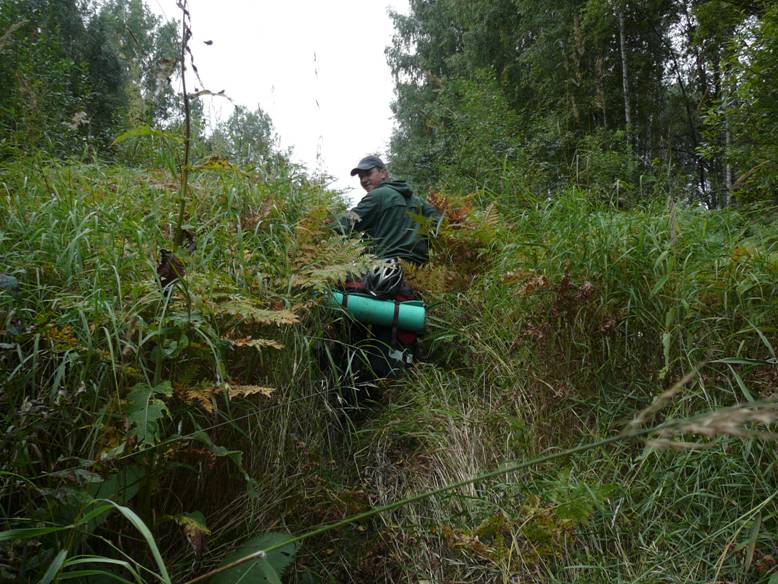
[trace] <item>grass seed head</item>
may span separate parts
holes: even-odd
[[[752,404],[753,407],[743,407],[729,408],[712,412],[702,417],[694,419],[680,421],[662,430],[658,434],[659,438],[650,442],[649,446],[660,449],[675,448],[693,448],[697,449],[707,447],[708,443],[692,443],[684,441],[677,441],[673,438],[689,434],[693,434],[706,438],[715,438],[719,436],[730,436],[748,439],[773,440],[778,439],[778,433],[753,429],[754,425],[768,426],[778,421],[778,403],[765,402],[758,404]]]

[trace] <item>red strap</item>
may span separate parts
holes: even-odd
[[[394,346],[397,342],[398,332],[398,326],[400,306],[400,302],[396,299],[394,302],[394,312],[392,326],[392,342]]]

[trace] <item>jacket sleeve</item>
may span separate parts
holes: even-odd
[[[380,198],[368,194],[352,209],[338,220],[337,229],[342,234],[347,235],[356,230],[361,231],[365,231],[371,228],[380,212]]]

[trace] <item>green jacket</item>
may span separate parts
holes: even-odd
[[[432,219],[436,223],[440,221],[440,213],[432,206],[413,193],[405,181],[387,180],[363,197],[356,207],[339,220],[337,227],[342,234],[350,234],[353,229],[363,232],[371,238],[374,252],[379,258],[402,258],[417,264],[425,263],[428,258],[428,245],[426,240],[420,233],[420,225],[412,215],[421,216]]]

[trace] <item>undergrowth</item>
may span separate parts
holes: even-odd
[[[425,295],[430,314],[421,363],[405,378],[379,383],[378,401],[358,417],[343,411],[335,397],[347,382],[321,366],[321,338],[337,313],[324,307],[322,291],[369,262],[360,245],[333,236],[324,223],[339,205],[335,197],[290,168],[269,179],[226,165],[195,170],[184,242],[172,274],[159,264],[175,235],[177,185],[170,174],[113,166],[20,159],[0,167],[0,271],[19,282],[0,291],[0,360],[4,424],[0,497],[4,519],[2,578],[35,581],[53,566],[66,578],[84,557],[124,562],[98,565],[106,573],[150,581],[166,567],[175,582],[201,575],[267,532],[293,534],[548,452],[619,434],[646,407],[653,419],[679,419],[735,404],[773,399],[778,373],[775,354],[778,253],[774,215],[654,204],[623,211],[592,203],[585,192],[559,193],[553,200],[500,210],[481,195],[464,198],[436,194],[430,198],[446,215],[427,267],[407,270],[409,278]],[[722,430],[718,435],[677,437],[651,444],[625,442],[479,482],[303,542],[286,574],[290,581],[766,582],[775,570],[775,445],[752,438],[735,439]],[[89,515],[103,499],[133,510],[152,540],[120,509]],[[686,375],[688,379],[671,395],[654,400]]]
[[[434,357],[396,390],[391,403],[362,432],[361,463],[382,503],[495,469],[507,461],[529,459],[541,453],[617,435],[641,410],[654,407],[654,419],[680,419],[729,405],[775,399],[778,263],[774,215],[653,205],[624,212],[592,204],[584,193],[571,191],[546,204],[513,212],[500,235],[501,246],[474,250],[485,255],[484,268],[467,289],[439,294],[426,350]],[[394,571],[394,581],[681,582],[765,582],[775,570],[775,448],[771,443],[714,436],[655,444],[671,450],[643,448],[630,444],[578,454],[562,463],[468,487],[451,496],[405,507],[384,518],[381,528],[387,548],[380,572]],[[670,398],[656,398],[687,373],[691,379]]]

